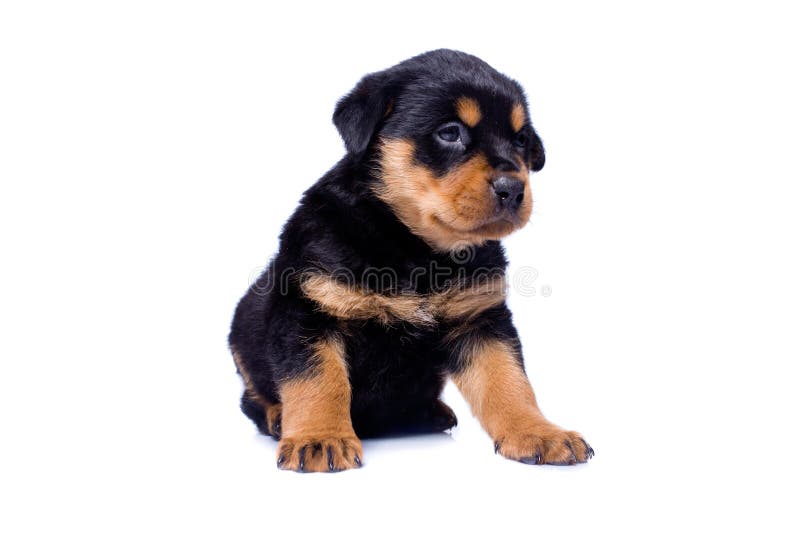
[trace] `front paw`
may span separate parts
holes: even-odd
[[[529,464],[571,465],[578,463],[584,463],[594,456],[594,451],[578,432],[566,431],[552,424],[545,423],[518,430],[509,431],[497,437],[495,443],[495,452],[500,454],[507,458]]]
[[[362,466],[363,453],[361,443],[355,435],[346,436],[327,436],[282,438],[279,444],[277,466],[282,469],[300,472],[335,472]]]

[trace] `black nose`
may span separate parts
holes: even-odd
[[[498,202],[501,207],[516,210],[523,201],[525,184],[520,180],[502,176],[491,182],[492,187],[497,197]]]

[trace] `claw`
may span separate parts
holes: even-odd
[[[305,462],[305,458],[306,448],[305,446],[300,449],[300,450],[298,454],[299,456],[299,466],[298,468],[300,472],[304,472]]]
[[[537,450],[536,454],[535,455],[530,457],[522,458],[519,461],[526,464],[531,465],[536,465],[541,464],[542,460],[541,453]]]
[[[277,460],[277,467],[279,467],[280,468],[283,464],[285,460],[284,456],[282,455],[281,454]]]
[[[356,464],[360,467],[362,466],[362,462],[358,454],[356,454],[354,460]]]
[[[494,444],[494,453],[497,454],[498,454],[500,447],[500,442],[498,441],[497,440]]]
[[[584,439],[580,439],[584,445],[586,452],[587,458],[592,458],[595,454],[593,449]]]
[[[331,472],[335,471],[335,468],[333,458],[333,454],[332,447],[328,445],[327,449],[328,467]]]
[[[280,440],[281,436],[281,423],[280,419],[277,419],[273,425],[273,434],[276,439]]]

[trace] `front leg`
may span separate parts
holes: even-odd
[[[479,337],[467,343],[462,343],[457,357],[459,362],[458,369],[452,375],[453,380],[470,405],[481,424],[495,442],[495,451],[510,459],[532,464],[568,465],[585,462],[595,454],[579,433],[564,430],[546,420],[538,408],[533,390],[525,374],[521,358],[511,343],[493,337]]]
[[[317,341],[313,346],[312,367],[303,376],[280,384],[279,390],[282,403],[281,438],[278,449],[278,467],[302,472],[337,471],[361,466],[363,456],[361,444],[353,429],[350,412],[351,391],[344,351],[344,344],[338,336],[332,335]]]

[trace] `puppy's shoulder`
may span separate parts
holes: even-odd
[[[292,258],[290,263],[303,266],[310,261],[327,264],[337,265],[349,256],[358,255],[357,250],[365,232],[376,224],[375,218],[366,207],[370,202],[368,189],[364,184],[357,164],[350,157],[346,156],[304,193],[296,209],[284,225],[280,237],[280,247],[278,256],[285,260]]]

